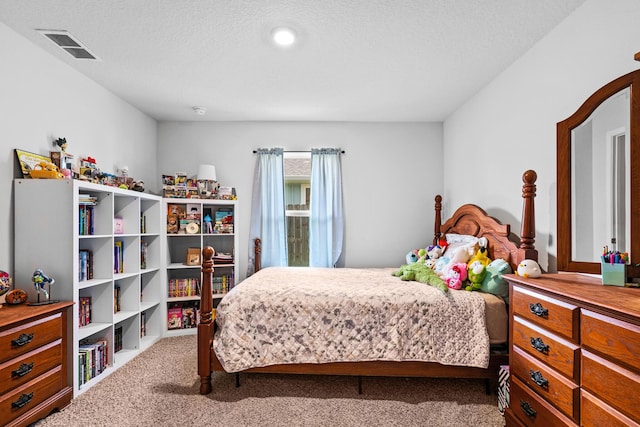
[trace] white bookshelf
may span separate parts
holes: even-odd
[[[165,276],[164,281],[164,332],[165,336],[196,334],[196,328],[189,328],[169,329],[169,309],[178,306],[188,307],[194,305],[199,307],[200,295],[184,296],[172,296],[169,292],[169,284],[172,279],[201,279],[201,264],[192,266],[186,264],[187,252],[189,248],[197,248],[200,252],[200,259],[203,247],[210,246],[217,252],[224,252],[232,255],[234,261],[223,263],[214,263],[214,280],[221,280],[222,276],[232,278],[232,282],[227,282],[227,292],[231,287],[231,283],[235,283],[239,278],[238,250],[239,246],[237,220],[237,200],[197,199],[163,198],[163,238],[167,243],[162,247],[165,251],[163,256]],[[183,225],[178,224],[178,233],[168,233],[168,220],[170,213],[170,205],[179,205],[186,212],[188,207],[196,207],[200,213],[198,232],[188,233]],[[233,218],[233,233],[226,230],[217,230],[215,226],[216,212],[232,212]],[[205,213],[209,213],[213,221],[212,226],[214,233],[208,233],[203,220]],[[214,307],[226,293],[213,291]],[[183,221],[190,222],[189,218]]]
[[[150,346],[163,336],[165,326],[162,252],[164,220],[161,197],[77,180],[18,179],[14,181],[15,247],[14,273],[16,286],[26,290],[32,303],[37,300],[37,293],[32,283],[33,270],[40,268],[55,281],[50,290],[52,299],[74,301],[71,347],[73,366],[69,374],[73,376],[74,397],[82,393]],[[106,340],[108,368],[99,375],[84,384],[80,385],[79,346],[83,341]],[[87,234],[81,234],[80,197],[84,193],[96,198],[97,202],[93,209],[93,230]],[[93,260],[93,277],[84,279],[80,274],[81,267],[80,254],[82,250],[91,251]],[[91,297],[91,323],[80,327],[80,297]],[[118,240],[124,244],[123,272],[114,272],[114,244]],[[114,291],[117,286],[120,290],[120,311],[114,312]],[[116,331],[122,327],[122,349],[115,351]],[[124,229],[117,235],[114,231],[114,218],[122,218]],[[146,244],[146,265],[141,266],[141,246]]]

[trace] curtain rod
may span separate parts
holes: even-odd
[[[310,150],[283,150],[284,153],[309,153],[312,151]],[[345,152],[344,150],[340,150],[341,154],[345,154]],[[256,152],[257,154],[257,150],[253,150],[254,155]]]

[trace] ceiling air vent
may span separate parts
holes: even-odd
[[[91,60],[100,60],[93,54],[80,42],[67,31],[63,30],[37,30],[38,32],[51,41],[76,59]]]

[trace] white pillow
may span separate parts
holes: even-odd
[[[445,234],[446,240],[449,245],[453,243],[478,243],[479,240],[478,237],[471,235],[466,235],[451,233]]]

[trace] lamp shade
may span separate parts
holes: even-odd
[[[217,181],[216,171],[215,166],[211,165],[200,165],[198,170],[197,177],[198,180],[209,181]]]

